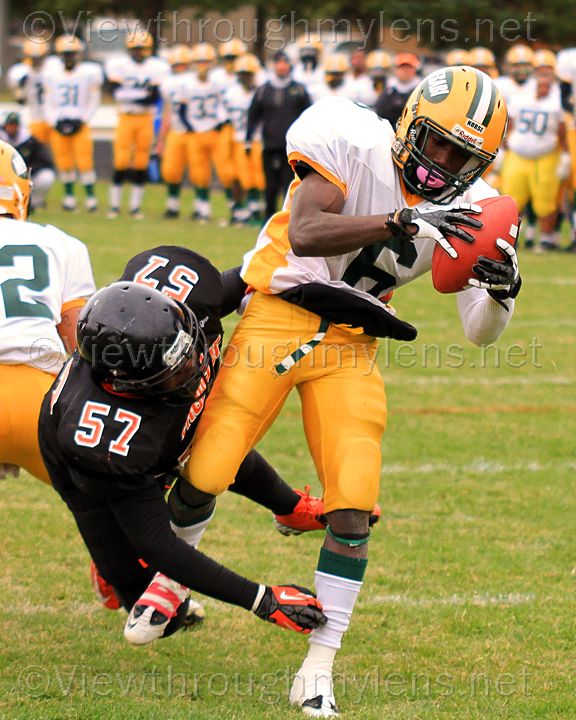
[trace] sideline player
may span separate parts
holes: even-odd
[[[178,99],[181,91],[181,87],[190,77],[190,66],[192,59],[191,49],[184,45],[175,45],[169,51],[168,60],[172,68],[172,73],[162,82],[160,90],[163,102],[163,116],[156,150],[156,154],[162,157],[161,170],[161,176],[167,187],[166,209],[163,218],[168,219],[178,218],[180,214],[180,196],[182,179],[188,159],[188,146],[187,129],[180,118],[179,109],[180,103]]]
[[[131,217],[138,220],[145,219],[141,209],[154,135],[154,117],[160,96],[160,86],[170,71],[168,63],[153,55],[153,38],[147,31],[136,29],[128,35],[126,42],[129,58],[113,59],[106,65],[106,75],[111,84],[113,98],[118,103],[119,115],[114,137],[113,150],[114,172],[110,189],[108,219],[115,219],[119,215],[122,202],[123,184],[129,180],[132,184],[129,204]]]
[[[82,41],[71,35],[63,35],[56,40],[55,49],[63,63],[52,64],[49,70],[44,72],[42,81],[45,94],[45,108],[46,120],[51,128],[50,141],[55,163],[65,190],[62,208],[73,212],[77,207],[77,200],[73,190],[77,173],[86,193],[85,206],[89,212],[97,211],[97,200],[95,194],[94,148],[92,134],[88,124],[94,115],[101,101],[101,90],[104,78],[99,64],[80,61],[85,46]]]
[[[250,143],[245,143],[248,110],[256,90],[256,78],[261,69],[260,61],[253,54],[247,53],[238,58],[234,64],[237,82],[229,87],[224,93],[223,99],[234,134],[232,149],[234,164],[234,173],[242,189],[246,194],[246,209],[240,207],[233,209],[233,220],[237,222],[247,222],[261,226],[263,219],[262,194],[265,188],[265,181],[262,162],[262,142],[257,132]]]
[[[313,105],[292,125],[287,137],[289,158],[298,177],[293,181],[282,211],[274,215],[261,231],[256,247],[245,256],[242,277],[253,290],[197,429],[184,475],[199,491],[218,495],[231,484],[243,458],[272,425],[291,390],[296,386],[301,398],[305,433],[324,491],[324,504],[329,524],[316,575],[316,590],[329,622],[310,636],[310,650],[290,690],[290,701],[317,718],[338,715],[332,677],[334,658],[349,624],[367,564],[368,517],[377,499],[381,462],[380,444],[386,421],[384,386],[378,371],[368,367],[377,350],[377,336],[414,340],[416,329],[392,316],[379,298],[430,270],[436,242],[455,255],[444,235],[455,235],[469,242],[474,239],[457,225],[479,227],[477,200],[497,194],[479,178],[495,156],[506,127],[506,107],[491,78],[469,67],[443,68],[427,77],[414,91],[404,111],[396,133],[368,109],[341,98],[326,98]],[[478,345],[495,341],[509,323],[520,282],[514,249],[505,242],[508,262],[479,261],[480,285],[457,293],[456,300],[467,339]],[[231,352],[243,357],[250,347],[264,348],[265,363],[231,362]],[[466,130],[468,118],[478,127]]]
[[[163,246],[137,255],[127,265],[122,280],[96,292],[80,315],[78,325],[78,351],[71,357],[43,402],[39,425],[40,447],[53,484],[71,511],[96,566],[129,613],[124,636],[133,644],[144,644],[175,631],[183,623],[189,588],[255,612],[261,618],[301,632],[308,632],[324,620],[319,605],[309,591],[291,586],[265,587],[241,577],[195,550],[214,510],[214,498],[194,490],[188,483],[177,478],[218,367],[222,332],[220,313],[233,311],[244,288],[234,271],[225,274],[227,294],[219,273],[205,258],[185,248]],[[248,457],[237,475],[235,491],[299,522],[302,507],[307,521],[319,528],[314,514],[323,510],[320,502],[289,488],[255,451]],[[134,605],[152,579],[145,596]],[[166,504],[165,492],[174,483]]]
[[[234,178],[234,168],[231,156],[232,130],[225,108],[220,87],[212,81],[210,72],[216,59],[216,52],[213,46],[207,43],[199,43],[192,47],[192,67],[195,75],[190,75],[180,89],[180,119],[188,131],[187,137],[190,179],[195,188],[196,194],[192,218],[203,224],[211,220],[212,212],[210,200],[210,189],[213,166],[224,189],[229,207],[233,209],[232,185]]]
[[[45,60],[49,54],[49,43],[45,41],[39,41],[27,40],[24,44],[23,50],[24,54],[24,60],[10,68],[7,75],[7,82],[17,100],[27,107],[29,115],[29,128],[32,135],[43,144],[48,144],[50,140],[50,127],[46,120],[44,108],[44,89],[42,81],[42,76]]]
[[[506,141],[507,150],[502,168],[502,193],[514,197],[520,212],[530,201],[541,231],[539,251],[560,249],[559,234],[556,230],[559,194],[562,182],[568,179],[571,169],[571,159],[567,144],[566,129],[560,95],[555,78],[554,67],[539,65],[539,71],[535,77],[536,86],[535,95],[521,94],[514,96],[508,105],[510,124]]]
[[[2,232],[0,242],[0,480],[8,474],[17,476],[21,467],[48,484],[50,480],[39,451],[37,435],[37,423],[42,401],[69,353],[76,347],[76,319],[86,300],[95,290],[88,252],[84,244],[54,227],[26,222],[30,191],[30,183],[25,162],[12,146],[0,140],[0,221]]]

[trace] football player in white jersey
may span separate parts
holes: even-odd
[[[367,71],[367,56],[365,51],[361,49],[357,49],[352,52],[350,59],[350,72],[346,79],[347,91],[347,97],[356,102],[364,104],[370,107],[374,106],[378,96],[371,78]]]
[[[312,717],[337,717],[332,675],[333,663],[352,614],[367,564],[368,517],[377,499],[381,464],[380,444],[386,417],[384,386],[377,369],[369,366],[377,351],[377,337],[415,339],[416,329],[389,314],[380,297],[430,271],[436,242],[454,257],[447,234],[469,241],[473,239],[461,226],[480,227],[481,208],[473,203],[496,194],[480,177],[494,158],[505,131],[507,115],[504,101],[490,77],[469,67],[443,68],[424,79],[409,98],[396,133],[370,110],[342,98],[325,98],[303,112],[287,133],[288,156],[297,176],[290,188],[282,210],[265,223],[254,250],[245,255],[242,276],[252,290],[198,427],[184,475],[195,487],[217,496],[230,485],[243,458],[273,423],[292,388],[299,390],[307,439],[324,491],[325,510],[329,524],[316,575],[316,590],[329,622],[311,634],[309,652],[290,690],[290,701]],[[494,342],[509,323],[520,284],[514,248],[505,242],[508,262],[478,261],[482,280],[455,295],[466,337],[477,345]],[[264,362],[252,362],[251,347],[264,352]]]
[[[511,103],[512,98],[519,94],[533,94],[535,89],[535,80],[533,76],[534,62],[534,54],[531,48],[525,45],[517,44],[512,47],[505,55],[505,67],[507,74],[495,78],[495,83],[502,94],[507,104]]]
[[[315,86],[324,82],[324,69],[322,63],[322,42],[317,36],[306,33],[297,40],[299,59],[294,65],[292,74],[295,81],[304,84],[311,98],[315,92]]]
[[[234,70],[234,64],[238,57],[239,57],[247,52],[247,45],[241,40],[233,37],[231,40],[221,43],[218,48],[218,55],[223,64],[213,68],[210,70],[210,79],[212,83],[219,88],[220,92],[224,93],[228,88],[237,82],[237,78]]]
[[[245,143],[248,111],[256,90],[256,77],[261,68],[259,60],[253,54],[247,53],[237,58],[234,67],[238,81],[226,90],[223,99],[234,134],[232,149],[235,176],[246,195],[247,207],[243,209],[239,203],[233,210],[233,221],[237,223],[247,222],[261,226],[263,209],[261,197],[265,187],[265,181],[262,162],[262,141],[259,132],[255,133],[250,143]]]
[[[502,168],[502,192],[515,198],[520,212],[530,200],[540,226],[540,250],[553,250],[559,248],[559,233],[555,230],[558,211],[558,201],[561,183],[570,176],[571,160],[567,144],[564,116],[553,66],[542,64],[553,62],[555,56],[548,51],[540,51],[540,55],[547,54],[553,57],[548,61],[544,58],[537,61],[539,68],[536,77],[536,91],[534,95],[521,94],[514,96],[508,106],[510,125],[506,142],[508,148]]]
[[[196,196],[192,218],[202,223],[208,222],[212,214],[210,199],[210,189],[213,166],[225,191],[229,206],[233,207],[232,186],[234,179],[234,168],[231,155],[232,129],[224,106],[220,87],[212,82],[210,73],[216,58],[215,48],[207,43],[200,43],[192,47],[192,65],[194,72],[180,88],[180,117],[187,130],[187,136],[190,178],[195,188]]]
[[[49,144],[50,127],[46,120],[44,109],[44,90],[42,82],[43,67],[49,52],[49,46],[47,42],[27,40],[24,44],[24,61],[13,66],[9,70],[7,76],[7,83],[17,100],[27,107],[29,115],[28,126],[32,135],[41,142],[45,144]]]
[[[86,300],[95,290],[88,252],[83,243],[53,227],[26,222],[30,192],[27,168],[22,156],[10,145],[0,140],[0,223],[2,232],[0,242],[0,478],[10,475],[17,476],[21,466],[46,483],[50,481],[39,451],[37,433],[38,416],[43,398],[60,370],[66,357],[76,346],[76,319]]]
[[[566,251],[576,252],[576,122],[574,102],[574,90],[576,86],[576,48],[571,47],[558,53],[557,60],[557,73],[560,83],[562,106],[566,114],[567,136],[572,162],[572,176],[571,180],[573,191],[571,209],[572,241]]]
[[[170,50],[168,57],[173,73],[162,82],[160,89],[163,105],[163,114],[156,151],[157,156],[162,157],[161,170],[162,179],[166,183],[168,192],[164,219],[178,218],[180,214],[180,200],[181,184],[188,157],[187,129],[182,122],[179,112],[181,87],[183,83],[190,79],[190,66],[192,59],[191,49],[184,45],[175,45]]]
[[[118,103],[119,116],[114,139],[113,151],[114,172],[110,190],[108,219],[114,219],[120,214],[123,184],[129,180],[132,184],[129,206],[132,217],[141,221],[144,217],[141,208],[146,182],[148,178],[147,170],[154,138],[154,119],[160,96],[160,86],[170,72],[170,65],[163,60],[152,55],[153,39],[150,33],[138,28],[127,36],[127,47],[130,58],[112,59],[106,67],[106,75],[112,86],[113,99]]]
[[[63,204],[63,210],[74,211],[78,205],[74,192],[74,185],[77,175],[86,192],[85,206],[90,213],[97,210],[97,201],[94,190],[96,179],[94,168],[94,149],[92,135],[89,124],[101,101],[101,90],[104,79],[100,66],[94,62],[81,62],[81,55],[84,50],[84,42],[71,35],[65,35],[57,39],[55,48],[62,60],[62,64],[53,64],[48,71],[44,71],[42,80],[45,96],[45,111],[46,119],[51,129],[50,140],[56,166],[65,189]]]

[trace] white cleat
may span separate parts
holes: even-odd
[[[133,607],[126,621],[124,635],[127,641],[133,645],[146,645],[161,637],[170,621],[176,614],[180,606],[185,600],[189,592],[187,588],[161,574],[157,573],[145,592]]]
[[[295,676],[289,696],[290,703],[301,707],[306,716],[320,718],[330,718],[339,717],[339,713],[334,695],[333,680],[332,675],[323,670],[316,670],[311,667],[304,669],[304,665]]]

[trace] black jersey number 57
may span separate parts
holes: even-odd
[[[105,427],[102,417],[108,417],[112,406],[106,404],[87,400],[82,410],[78,424],[80,429],[76,430],[74,437],[76,444],[83,447],[93,448],[100,444]],[[109,452],[124,456],[128,455],[130,448],[130,442],[138,430],[142,419],[140,415],[134,413],[118,407],[114,416],[114,421],[125,425],[118,436],[110,442],[108,448]]]

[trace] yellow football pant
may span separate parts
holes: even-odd
[[[84,125],[78,133],[68,136],[63,135],[55,130],[52,130],[50,134],[50,141],[55,163],[59,172],[69,172],[76,169],[80,174],[94,169],[94,158],[92,133],[88,126]]]
[[[188,141],[187,134],[171,131],[167,133],[161,165],[161,174],[164,182],[170,184],[177,184],[181,182],[188,159]]]
[[[148,167],[154,135],[154,117],[150,114],[135,115],[127,114],[119,114],[118,124],[115,131],[113,146],[114,169],[119,170],[126,170],[131,167],[136,170],[144,170]]]
[[[380,441],[386,425],[386,403],[383,381],[375,363],[378,341],[364,334],[355,335],[338,326],[330,325],[324,339],[289,371],[279,376],[274,370],[276,365],[305,342],[310,342],[318,331],[322,318],[277,297],[257,292],[252,298],[225,351],[223,362],[194,437],[191,456],[183,474],[195,486],[208,493],[220,494],[231,484],[244,457],[266,433],[278,415],[290,391],[296,387],[300,395],[304,427],[308,445],[323,487],[326,512],[342,509],[373,510],[378,494],[381,464]]]
[[[208,188],[210,186],[213,164],[220,181],[224,187],[229,187],[234,179],[234,170],[231,161],[230,138],[230,126],[226,124],[222,130],[213,130],[201,133],[187,133],[189,167],[190,179],[193,185],[198,188]]]
[[[555,174],[559,159],[559,152],[557,150],[535,159],[525,159],[511,151],[507,152],[502,170],[502,194],[513,196],[520,212],[530,199],[534,210],[537,217],[546,217],[551,214],[557,209],[560,181]]]
[[[30,132],[36,139],[44,144],[49,144],[50,140],[51,129],[48,123],[44,122],[31,122],[29,125]]]
[[[567,145],[571,156],[572,162],[571,181],[572,189],[576,191],[576,120],[573,114],[566,113],[564,117],[566,126]]]
[[[38,420],[42,401],[55,379],[55,375],[24,365],[0,365],[0,463],[10,463],[24,468],[31,474],[49,484],[50,480],[40,454],[38,442]]]
[[[246,154],[244,144],[240,142],[235,142],[233,148],[233,154],[235,166],[235,174],[240,183],[241,187],[245,190],[254,189],[265,190],[265,181],[262,162],[262,143],[253,143],[249,155]]]

